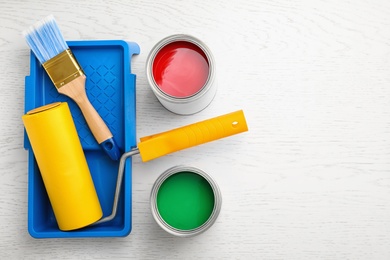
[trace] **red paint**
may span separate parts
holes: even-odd
[[[171,96],[179,98],[185,98],[196,94],[205,84],[207,80],[209,72],[209,64],[206,55],[199,47],[192,43],[184,41],[177,41],[164,46],[157,54],[153,62],[153,77],[159,88],[165,93]]]

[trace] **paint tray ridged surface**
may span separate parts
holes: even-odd
[[[131,73],[131,59],[133,55],[139,53],[139,47],[136,43],[117,40],[109,40],[105,41],[71,41],[67,43],[87,76],[86,87],[86,92],[89,99],[109,128],[122,151],[128,151],[136,145],[135,98],[135,75]],[[37,238],[104,237],[116,237],[127,236],[131,230],[131,204],[132,180],[131,158],[127,159],[116,218],[108,222],[91,226],[77,230],[64,232],[59,229],[43,183],[39,169],[26,134],[25,135],[25,147],[28,151],[28,230],[31,236]],[[110,215],[113,204],[119,161],[112,161],[100,147],[91,133],[79,108],[71,99],[63,95],[59,94],[43,68],[33,54],[31,54],[30,63],[30,75],[26,77],[25,88],[25,112],[37,107],[55,102],[67,102],[69,106],[88,164],[103,212],[104,216]]]

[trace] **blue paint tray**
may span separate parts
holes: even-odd
[[[86,93],[92,104],[108,126],[122,151],[128,151],[136,145],[136,111],[135,94],[136,76],[131,73],[131,59],[133,54],[139,54],[139,46],[135,43],[116,40],[109,40],[105,41],[69,41],[68,45],[72,51],[87,76],[86,87]],[[127,236],[131,231],[132,195],[132,180],[131,157],[127,160],[123,179],[117,214],[113,220],[95,226],[91,226],[77,230],[64,232],[59,229],[36,162],[28,138],[25,132],[25,147],[28,151],[28,230],[31,236],[35,238],[105,237],[120,237]],[[25,78],[25,112],[40,106],[55,102],[67,102],[70,108],[95,186],[103,212],[103,217],[111,214],[113,204],[119,161],[112,161],[100,147],[92,135],[78,106],[69,97],[59,94],[41,65],[31,52],[30,65],[30,75]]]

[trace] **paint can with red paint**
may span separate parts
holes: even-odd
[[[196,38],[185,34],[177,34],[165,38],[156,44],[149,54],[146,65],[146,70],[148,82],[159,101],[165,108],[174,113],[184,115],[188,115],[196,113],[204,109],[210,104],[214,97],[216,92],[217,86],[215,78],[215,63],[212,55],[209,49],[203,42]]]

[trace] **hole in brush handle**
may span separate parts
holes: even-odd
[[[101,147],[112,160],[119,160],[121,155],[121,153],[119,147],[116,143],[114,139],[115,138],[110,138],[100,143],[100,145]]]

